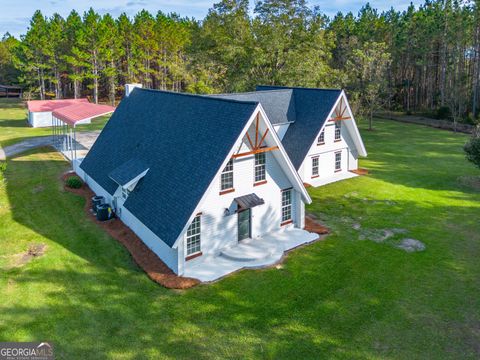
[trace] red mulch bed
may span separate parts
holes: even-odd
[[[359,175],[368,175],[369,173],[370,172],[366,169],[362,168],[359,168],[355,170],[351,170],[351,172],[356,174]]]
[[[311,232],[316,233],[320,235],[325,235],[330,233],[330,231],[328,228],[321,224],[312,217],[306,214],[305,219],[305,230]]]
[[[176,289],[186,289],[195,286],[201,282],[196,279],[178,276],[151,250],[144,244],[138,236],[119,219],[115,218],[111,220],[103,222],[98,221],[91,211],[91,198],[95,195],[85,183],[80,189],[72,189],[64,185],[65,190],[85,197],[86,201],[84,208],[88,218],[100,226],[111,236],[121,243],[130,253],[135,261],[146,273],[150,279],[167,288]],[[67,177],[77,174],[70,172],[62,175],[63,183]]]

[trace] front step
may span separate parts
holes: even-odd
[[[222,250],[220,254],[224,258],[238,262],[253,262],[268,259],[273,257],[277,257],[283,253],[283,248],[277,245],[273,245],[270,243],[261,241],[259,238],[258,240],[252,239],[246,239],[232,246]]]

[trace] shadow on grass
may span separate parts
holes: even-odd
[[[49,339],[55,343],[59,356],[65,358],[213,358],[314,358],[318,357],[360,359],[379,357],[417,357],[437,358],[444,354],[473,353],[479,340],[462,318],[478,309],[475,274],[480,241],[475,224],[462,225],[461,220],[478,212],[478,207],[429,205],[413,201],[398,201],[392,205],[359,199],[345,199],[337,197],[316,198],[312,207],[315,212],[327,212],[332,219],[345,215],[364,216],[368,227],[382,226],[380,220],[408,227],[409,234],[426,242],[427,252],[408,254],[383,244],[354,240],[350,224],[334,223],[334,234],[328,239],[297,250],[290,254],[283,267],[256,271],[244,270],[217,283],[181,292],[165,290],[152,282],[134,266],[126,251],[87,219],[83,212],[83,199],[62,191],[58,177],[67,167],[58,154],[43,149],[9,160],[6,176],[8,198],[14,220],[40,234],[68,252],[62,259],[42,258],[35,265],[9,271],[7,275],[19,290],[1,308],[0,335],[19,336],[8,327],[12,324],[29,340]],[[469,238],[455,228],[446,230],[442,227],[446,221],[474,235]],[[44,186],[43,192],[31,193],[39,185]],[[455,242],[451,242],[452,233],[459,235]],[[23,302],[20,296],[29,296],[29,301]],[[450,318],[458,319],[458,325],[451,323]]]
[[[366,166],[370,170],[373,177],[386,182],[414,188],[433,190],[441,190],[458,191],[470,193],[479,193],[473,189],[467,189],[459,184],[459,177],[480,175],[477,169],[466,161],[463,146],[469,137],[465,134],[453,133],[411,124],[406,124],[389,121],[378,121],[376,132],[361,131],[365,142],[376,145],[366,149],[369,151],[368,159],[362,160],[362,166]]]

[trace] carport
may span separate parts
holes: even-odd
[[[77,143],[76,127],[81,124],[90,123],[90,120],[113,112],[115,108],[111,106],[88,103],[78,103],[70,106],[63,107],[52,112],[52,130],[53,144],[64,156],[73,161],[77,158]]]

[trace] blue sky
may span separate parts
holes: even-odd
[[[66,17],[73,8],[81,14],[90,7],[102,14],[108,12],[117,17],[122,12],[132,15],[144,8],[155,14],[159,9],[167,13],[174,11],[182,15],[202,19],[215,1],[201,0],[97,0],[93,1],[77,0],[0,0],[0,36],[8,31],[13,35],[18,36],[26,32],[31,17],[36,9],[40,9],[45,15],[50,16],[56,12]],[[367,0],[310,0],[309,5],[319,5],[322,11],[330,16],[340,11],[345,12],[351,11],[356,13]],[[388,10],[392,5],[395,9],[404,10],[410,4],[410,0],[387,0],[383,1],[371,0],[372,6],[380,10]],[[414,4],[418,5],[424,1],[413,0]]]

